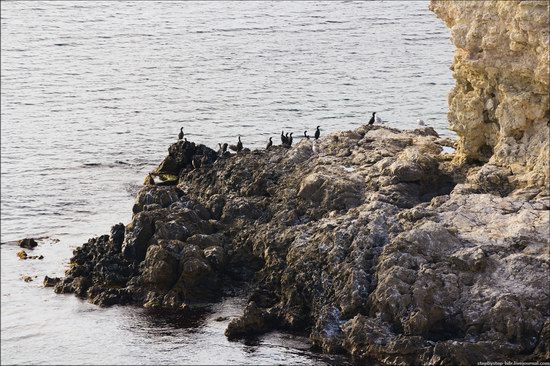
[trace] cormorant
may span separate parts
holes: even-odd
[[[219,149],[217,153],[219,157],[225,156],[224,155],[227,151],[228,145],[229,144],[225,143],[223,145],[220,143],[218,143],[219,147]]]
[[[241,141],[241,137],[239,134],[238,139],[237,148],[237,152],[239,152],[243,150],[243,145]]]
[[[181,127],[180,130],[178,137],[179,140],[182,140],[184,136],[183,129],[183,127]]]
[[[311,138],[309,137],[311,136],[307,135],[307,131],[308,130],[304,131],[304,137],[308,139],[308,140]]]
[[[376,112],[373,112],[372,116],[369,121],[368,124],[369,125],[373,125],[375,121],[375,116]]]
[[[318,139],[320,136],[320,126],[317,126],[314,136],[315,139]]]
[[[266,147],[266,150],[271,149],[269,148],[273,145],[272,138],[271,136],[269,139],[269,141]]]
[[[292,144],[293,140],[292,134],[294,133],[290,133],[290,134],[289,138],[288,143],[289,148]]]
[[[281,141],[283,145],[286,145],[287,143],[287,139],[284,134],[284,131],[282,131],[281,134]]]

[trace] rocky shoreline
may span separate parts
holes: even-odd
[[[449,25],[457,48],[452,69],[457,83],[449,98],[449,122],[458,135],[457,143],[441,138],[430,127],[407,132],[375,125],[323,136],[320,140],[304,139],[290,148],[281,146],[223,155],[205,146],[181,140],[169,147],[169,154],[154,172],[161,182],[149,175],[137,196],[131,223],[114,225],[110,234],[94,238],[75,250],[65,278],[46,280],[59,293],[73,293],[97,305],[130,304],[181,311],[199,308],[227,296],[245,293],[249,301],[240,318],[232,319],[224,333],[231,339],[261,334],[275,329],[307,333],[313,344],[326,353],[349,353],[357,363],[455,365],[469,365],[481,362],[532,362],[550,360],[549,228],[550,224],[548,66],[548,3],[544,1],[517,1],[453,2],[432,0],[430,8]],[[451,154],[443,151],[450,145],[457,150]]]
[[[303,140],[290,149],[280,146],[220,157],[208,147],[185,141],[174,143],[155,173],[179,178],[162,184],[145,185],[137,195],[131,224],[114,226],[111,235],[94,238],[75,251],[65,278],[54,287],[57,293],[73,293],[98,305],[137,304],[153,308],[189,309],[215,301],[248,283],[248,304],[242,317],[231,320],[225,334],[232,339],[277,329],[307,332],[312,342],[326,352],[348,352],[358,362],[374,359],[385,364],[468,364],[490,360],[541,360],[549,357],[548,227],[549,191],[535,188],[521,189],[509,185],[504,171],[494,165],[453,165],[453,155],[441,152],[450,140],[439,138],[432,128],[404,131],[376,126],[363,126],[354,131],[338,132],[317,140]],[[196,170],[191,162],[198,158],[205,162]]]

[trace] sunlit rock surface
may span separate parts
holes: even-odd
[[[450,27],[456,50],[452,68],[456,86],[449,96],[449,125],[459,136],[457,159],[486,162],[508,168],[515,185],[549,185],[549,122],[550,118],[549,103],[549,1],[445,1],[431,0],[430,8]]]

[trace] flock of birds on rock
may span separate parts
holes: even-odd
[[[228,143],[218,144],[219,148],[217,155],[220,157],[228,157],[232,154],[227,150],[229,149],[238,153],[242,151],[250,151],[250,148],[243,148],[243,144],[241,140],[241,135],[238,135],[238,140],[236,145],[229,145]],[[283,129],[280,136],[283,147],[290,148],[293,142],[293,132],[287,133],[286,134]],[[193,158],[192,165],[194,169],[198,169],[206,164],[207,159],[206,156],[194,156]],[[313,138],[317,141],[320,137],[320,126],[317,126],[313,136],[309,136],[306,129],[303,133],[302,138],[309,140]],[[376,122],[378,124],[386,122],[376,115],[377,112],[373,112],[371,117],[367,125],[372,125]],[[149,173],[145,180],[144,184],[149,185],[154,185],[155,181],[153,177],[153,174]],[[178,135],[178,140],[188,142],[186,137],[182,126]],[[268,151],[273,145],[273,138],[270,136],[266,148]],[[316,154],[319,152],[319,148],[318,144],[314,143],[312,145],[313,152]],[[417,123],[419,127],[426,126],[425,122],[418,118]]]
[[[218,156],[222,157],[226,157],[232,154],[227,150],[229,149],[238,153],[242,151],[251,151],[247,148],[243,148],[243,144],[241,140],[241,135],[238,135],[238,140],[236,145],[230,145],[227,143],[218,143]],[[282,146],[288,148],[292,147],[293,139],[293,132],[287,133],[283,131],[281,133],[281,138]],[[187,141],[187,138],[184,139],[185,134],[183,131],[183,127],[181,127],[178,136],[178,140],[183,140]],[[314,135],[314,139],[317,140],[320,138],[320,126],[317,126]],[[270,149],[273,145],[273,138],[269,136],[269,140],[267,145],[266,150]],[[309,140],[311,136],[307,135],[307,129],[303,134],[303,138],[307,139]]]
[[[232,154],[227,150],[229,149],[238,153],[242,151],[251,151],[247,148],[243,148],[243,144],[241,140],[241,135],[238,135],[238,140],[236,145],[228,145],[227,143],[219,144],[218,156],[222,157],[226,157]],[[292,147],[293,139],[293,132],[286,133],[282,130],[280,135],[282,146],[288,148]],[[372,125],[376,122],[377,124],[384,123],[384,122],[380,117],[375,114],[378,112],[373,112],[371,117],[367,125]],[[316,141],[320,138],[320,126],[317,126],[313,137]],[[183,131],[183,127],[181,127],[178,136],[179,141],[183,139],[185,135]],[[273,146],[273,138],[269,136],[269,140],[266,147],[267,150]],[[303,138],[308,140],[312,137],[308,135],[307,130],[303,132]],[[417,122],[419,126],[425,126],[424,120],[418,120]]]

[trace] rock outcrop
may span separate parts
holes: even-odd
[[[302,140],[291,147],[273,146],[268,150],[218,154],[205,146],[182,140],[169,147],[169,155],[154,172],[162,181],[156,183],[151,174],[136,198],[131,223],[114,225],[110,234],[91,239],[75,251],[70,267],[62,281],[47,281],[59,293],[73,293],[98,305],[129,304],[185,310],[212,302],[243,288],[249,299],[242,316],[232,320],[224,333],[231,339],[260,334],[275,329],[304,332],[324,352],[347,352],[359,363],[453,365],[489,362],[550,360],[550,325],[549,254],[550,196],[548,188],[548,5],[538,1],[432,2],[431,8],[452,27],[454,40],[458,47],[454,67],[457,86],[450,96],[450,122],[460,137],[455,155],[442,152],[449,143],[429,127],[408,132],[374,125],[332,134],[317,140]]]
[[[200,168],[193,167],[192,160],[206,151],[181,141],[170,148],[170,153],[179,156],[177,185],[145,185],[136,197],[133,219],[122,235],[120,224],[113,227],[111,234],[92,239],[76,250],[65,278],[54,286],[57,293],[71,292],[101,306],[134,303],[149,307],[188,309],[189,305],[209,303],[231,293],[238,284],[249,283],[249,303],[241,317],[231,321],[225,334],[232,339],[279,329],[305,332],[325,352],[349,352],[357,361],[373,359],[389,364],[451,364],[503,359],[541,359],[549,355],[547,331],[549,298],[547,238],[549,197],[542,187],[519,190],[503,185],[500,171],[487,166],[454,166],[452,155],[441,152],[447,142],[429,128],[406,132],[369,125],[352,131],[336,133],[317,141],[303,140],[290,149],[279,146],[207,160]],[[166,160],[156,171],[163,174]]]
[[[451,1],[431,0],[430,8],[451,28],[453,42],[457,46],[452,68],[456,86],[449,96],[449,125],[459,136],[457,158],[468,161],[488,162],[504,168],[516,186],[546,185],[550,184],[549,151],[550,132],[549,83],[549,20],[550,6],[548,1],[496,1]]]

